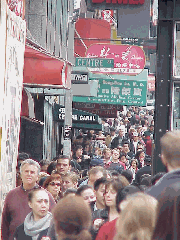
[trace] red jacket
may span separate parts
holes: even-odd
[[[116,224],[117,218],[113,220],[114,221],[107,222],[100,228],[98,234],[96,238],[96,240],[113,240],[116,234]]]

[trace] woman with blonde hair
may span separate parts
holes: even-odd
[[[113,240],[151,240],[153,232],[155,226],[156,216],[157,200],[153,197],[144,193],[136,193],[127,197],[127,199],[121,202],[120,206],[121,212],[116,224],[116,229],[117,233],[115,239]]]
[[[89,205],[85,202],[83,198],[79,196],[66,196],[57,203],[53,210],[53,214],[55,229],[57,237],[58,240],[91,240],[91,235],[89,231],[89,230],[91,226],[91,211]]]

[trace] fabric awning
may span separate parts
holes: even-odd
[[[70,88],[70,78],[68,77],[68,73],[71,65],[65,61],[56,58],[40,51],[39,50],[29,46],[25,46],[24,63],[24,73],[23,82],[25,85],[32,86],[45,87],[66,88]]]

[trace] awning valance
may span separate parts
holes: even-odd
[[[70,79],[68,76],[68,74],[70,70],[71,65],[67,62],[54,57],[49,54],[39,51],[39,50],[29,46],[25,46],[24,63],[24,74],[23,81],[24,85],[30,86],[45,87],[66,88],[70,88]]]

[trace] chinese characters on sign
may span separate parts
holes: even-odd
[[[143,80],[134,81],[130,80],[131,81],[123,80],[107,80],[99,79],[98,97],[73,97],[73,101],[78,102],[88,102],[95,103],[114,104],[129,105],[146,106],[146,99],[147,85],[147,81]]]
[[[144,68],[145,64],[145,56],[144,52],[141,47],[132,45],[121,45],[101,44],[92,44],[87,50],[86,57],[89,58],[109,58],[114,59],[114,68],[107,68],[101,69],[101,73],[105,73],[116,74],[118,73],[128,75],[136,75],[142,72]],[[98,72],[98,70],[93,68],[89,67],[90,72]]]

